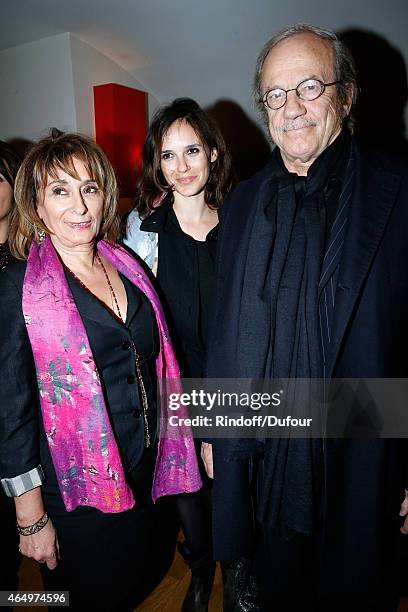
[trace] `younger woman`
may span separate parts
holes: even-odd
[[[232,172],[230,156],[218,128],[196,102],[188,98],[180,98],[159,109],[152,120],[143,150],[143,168],[137,191],[135,209],[128,217],[126,244],[141,257],[156,274],[170,327],[182,376],[196,378],[203,375],[218,225],[218,210],[232,184]],[[208,489],[196,493],[177,496],[176,502],[185,538],[181,551],[192,572],[192,579],[183,606],[183,612],[207,610],[214,574],[211,545],[210,513],[208,507]]]

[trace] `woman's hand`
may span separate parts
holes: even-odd
[[[20,541],[19,550],[24,555],[32,558],[41,563],[46,563],[49,569],[54,569],[57,565],[59,557],[59,550],[56,532],[50,519],[49,518],[44,527],[34,534],[27,536],[20,535]],[[16,509],[17,524],[21,527],[26,527],[35,524],[44,514],[44,507],[41,492],[41,487],[37,487],[19,496],[14,498]]]
[[[408,535],[408,492],[406,489],[405,491],[405,498],[403,502],[402,503],[400,510],[400,516],[404,516],[406,517],[404,522],[400,530],[404,535]]]
[[[202,442],[201,447],[201,457],[207,474],[209,478],[214,479],[213,466],[213,462],[212,445],[206,442]]]
[[[32,558],[40,563],[46,563],[50,570],[55,569],[58,563],[59,555],[59,549],[56,531],[50,519],[49,519],[46,525],[39,531],[35,535],[27,536],[20,535],[20,541],[19,550],[24,555]]]

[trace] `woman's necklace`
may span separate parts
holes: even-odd
[[[64,265],[66,269],[77,281],[83,288],[89,292],[113,313],[117,317],[123,322],[121,313],[117,298],[111,283],[107,272],[105,267],[102,262],[98,253],[97,252],[95,257],[100,265],[104,273],[109,289],[111,297],[112,309],[104,302],[93,293],[92,293],[84,282],[65,264]]]
[[[139,361],[139,356],[136,350],[133,340],[131,341],[135,359],[136,373],[142,400],[143,415],[144,421],[145,446],[149,447],[151,443],[148,422],[148,402],[147,395],[143,379]],[[118,316],[122,319],[121,313],[116,296],[112,286],[106,269],[97,251],[95,256],[105,275],[111,294],[112,299],[116,308]]]
[[[143,379],[142,372],[140,366],[139,357],[133,340],[131,340],[132,349],[134,354],[135,363],[137,378],[142,400],[142,409],[144,424],[144,435],[145,447],[149,447],[151,443],[148,419],[148,411],[149,407],[147,394]],[[123,322],[121,313],[117,298],[111,283],[106,269],[97,251],[95,257],[103,270],[111,295],[112,303],[114,307],[113,310],[109,309]],[[70,273],[80,284],[83,287],[89,292],[88,287],[75,274],[72,270],[65,266]]]
[[[114,310],[116,306],[116,311],[120,319],[123,321],[123,320],[117,298],[111,283],[106,269],[100,257],[98,252],[97,251],[95,257],[98,262],[100,265],[104,273],[110,292],[111,296],[112,304],[114,308]]]

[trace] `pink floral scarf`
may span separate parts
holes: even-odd
[[[98,374],[87,335],[64,273],[63,267],[48,235],[40,245],[33,243],[30,249],[23,288],[23,311],[36,366],[43,422],[61,493],[67,510],[72,512],[78,505],[92,506],[104,512],[122,512],[134,506],[133,494],[126,481],[114,435],[110,423]],[[202,487],[193,440],[189,429],[169,426],[167,396],[172,392],[181,392],[179,371],[170,340],[162,308],[155,290],[140,264],[120,246],[101,240],[97,246],[99,253],[141,290],[149,300],[156,316],[160,339],[160,350],[156,365],[161,401],[160,432],[152,495],[154,501],[161,496],[195,491]]]

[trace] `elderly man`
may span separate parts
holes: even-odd
[[[331,31],[299,24],[280,33],[267,42],[258,59],[255,86],[256,98],[264,113],[275,148],[270,162],[262,171],[236,188],[223,208],[220,235],[213,334],[208,353],[208,376],[254,378],[408,377],[408,258],[403,249],[408,243],[408,171],[361,149],[350,134],[351,114],[357,91],[354,65],[349,53]],[[254,553],[262,610],[281,612],[288,610],[391,612],[398,608],[392,563],[399,532],[408,533],[407,456],[406,440],[354,439],[303,440],[286,438],[252,442],[243,440],[214,441],[214,546],[217,559],[234,559]],[[388,96],[393,94],[379,82],[377,105],[383,116]],[[210,447],[203,451],[208,464]]]

